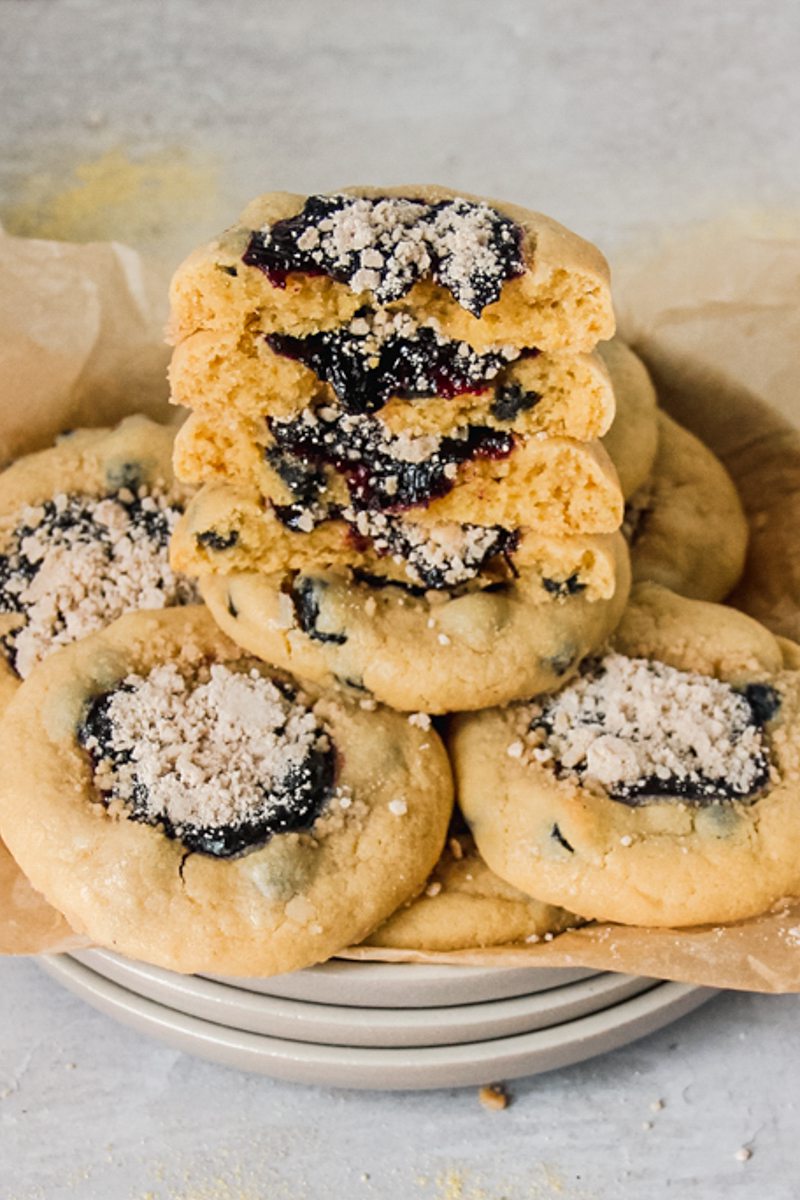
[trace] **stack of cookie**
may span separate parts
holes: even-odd
[[[399,709],[439,712],[486,707],[555,686],[607,637],[620,617],[628,589],[627,553],[621,532],[624,498],[613,462],[601,442],[616,414],[611,374],[593,348],[614,332],[606,264],[596,249],[541,215],[427,186],[308,197],[272,193],[252,203],[236,227],[188,258],[173,280],[173,399],[193,409],[176,442],[175,466],[180,479],[202,485],[173,537],[173,565],[198,580],[217,623],[238,643],[265,660],[323,684],[335,683]]]

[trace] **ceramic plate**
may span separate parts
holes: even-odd
[[[401,1009],[377,1008],[366,1011],[344,1006],[305,1002],[264,995],[198,977],[180,975],[113,955],[89,952],[72,956],[95,972],[137,994],[181,1012],[233,1028],[292,1040],[337,1045],[384,1047],[432,1046],[486,1040],[549,1027],[606,1008],[655,985],[655,980],[610,974],[596,975],[590,979],[526,996],[458,1006]]]
[[[552,1028],[476,1043],[453,1046],[383,1049],[320,1045],[284,1040],[232,1029],[174,1011],[130,992],[67,956],[41,958],[42,969],[101,1011],[180,1050],[236,1068],[303,1083],[384,1090],[468,1086],[534,1074],[571,1064],[616,1048],[665,1025],[706,1001],[714,991],[673,983],[657,984],[645,993],[604,1010]]]
[[[333,960],[295,973],[263,979],[212,977],[241,988],[289,999],[358,1007],[387,1007],[396,1008],[458,1005],[532,994],[593,976],[598,972],[584,969],[469,967],[452,965]]]

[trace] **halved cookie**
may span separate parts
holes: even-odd
[[[546,350],[589,351],[599,339],[612,336],[614,325],[606,262],[595,248],[547,217],[519,207],[425,184],[388,188],[352,188],[326,197],[271,193],[257,198],[245,209],[239,223],[188,257],[173,278],[171,336],[176,343],[199,330],[241,331],[246,328],[301,337],[345,325],[365,306],[397,306],[417,321],[435,320],[442,337],[464,341],[479,352],[500,343]]]
[[[247,422],[290,421],[306,411],[333,406],[343,413],[372,414],[389,433],[450,435],[467,424],[489,426],[505,432],[528,434],[543,432],[589,441],[605,434],[614,416],[614,393],[602,359],[598,354],[550,355],[507,347],[479,355],[461,343],[417,336],[416,340],[389,335],[376,344],[383,354],[374,355],[368,333],[351,333],[368,327],[365,317],[357,317],[340,331],[310,335],[299,348],[283,340],[284,353],[272,348],[278,337],[247,328],[243,331],[198,331],[174,347],[170,368],[171,401],[189,407],[207,422],[226,421],[231,414]],[[393,324],[400,324],[399,314],[393,314]],[[318,342],[329,351],[323,357]]]

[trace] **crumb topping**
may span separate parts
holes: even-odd
[[[534,760],[553,767],[561,777],[571,777],[605,792],[611,798],[634,806],[661,797],[679,797],[688,803],[703,804],[734,800],[751,802],[769,779],[769,752],[762,725],[778,710],[778,695],[768,685],[756,684],[741,692],[714,678],[680,670],[658,662],[611,653],[559,693],[534,707],[526,746]],[[516,740],[506,750],[511,758],[521,758],[525,748]]]
[[[130,674],[113,690],[93,699],[77,734],[80,742],[92,757],[96,785],[106,802],[119,801],[134,820],[162,826],[167,836],[180,839],[188,848],[221,857],[230,857],[262,844],[277,833],[310,828],[333,793],[334,754],[329,736],[311,709],[285,685],[280,686],[254,668],[237,670],[215,663],[198,678],[186,678],[173,662],[155,666],[146,676]]]
[[[8,659],[19,676],[25,679],[35,665],[53,650],[88,635],[128,612],[141,609],[158,609],[197,601],[195,584],[172,571],[168,558],[168,541],[180,515],[180,509],[168,503],[163,492],[142,487],[135,492],[124,489],[102,498],[76,494],[59,494],[39,506],[27,506],[18,514],[16,528],[5,538],[6,550],[0,557],[0,612],[20,614],[21,624],[2,639]]]
[[[498,526],[481,526],[443,522],[427,527],[385,514],[344,509],[342,515],[352,526],[359,538],[367,540],[379,555],[391,556],[398,564],[404,566],[407,577],[416,585],[432,589],[452,588],[474,579],[490,560],[500,555],[510,556],[517,547],[518,534]]]
[[[479,317],[486,306],[499,298],[503,283],[525,271],[522,228],[484,202],[475,203],[461,198],[430,204],[411,198],[390,197],[371,199],[338,195],[308,197],[300,213],[254,232],[242,260],[265,271],[275,286],[283,286],[290,271],[321,273],[348,284],[353,292],[371,292],[378,302],[387,303],[405,295],[417,280],[430,276],[449,291],[460,306]]]
[[[366,307],[359,310],[349,323],[341,328],[300,337],[277,333],[266,335],[266,341],[274,352],[305,364],[323,382],[331,386],[343,408],[351,412],[371,412],[381,408],[392,396],[410,400],[433,396],[451,397],[467,392],[482,393],[506,366],[524,353],[511,345],[501,345],[480,353],[464,342],[443,337],[435,320],[420,322],[407,312],[370,309]],[[536,354],[533,350],[524,352],[529,356]]]

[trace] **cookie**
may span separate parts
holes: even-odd
[[[662,412],[658,413],[658,451],[649,481],[628,500],[624,528],[629,540],[634,581],[653,581],[691,598],[718,601],[729,595],[743,573],[748,539],[748,525],[738,493],[724,466],[701,441]]]
[[[365,307],[393,306],[420,322],[434,321],[442,338],[463,341],[479,352],[504,343],[543,350],[590,351],[598,340],[613,335],[614,324],[606,262],[595,248],[547,217],[522,208],[423,184],[390,188],[353,188],[326,197],[270,193],[256,199],[245,209],[238,224],[192,254],[177,271],[171,287],[171,338],[175,343],[200,330],[276,333],[299,338],[345,325]]]
[[[437,339],[431,347],[420,334],[412,341],[394,334],[383,340],[383,362],[370,352],[372,345],[367,332],[355,332],[368,328],[363,317],[354,319],[343,330],[311,335],[305,340],[326,339],[331,345],[330,355],[308,354],[310,364],[273,349],[260,331],[199,331],[174,347],[170,368],[171,400],[194,410],[207,423],[226,422],[231,415],[251,424],[262,423],[269,417],[285,422],[321,407],[335,407],[343,413],[373,415],[389,433],[452,435],[465,425],[485,425],[502,431],[529,435],[542,432],[589,441],[606,434],[614,415],[614,397],[608,373],[599,354],[552,355],[519,351],[511,345],[479,355],[464,344]],[[441,363],[446,353],[451,362],[446,373]],[[333,354],[338,343],[352,352]],[[474,377],[465,372],[469,363]]]
[[[406,461],[364,450],[364,467],[331,476],[289,455],[278,473],[246,441],[221,458],[219,471],[236,480],[238,465],[245,456],[257,480],[208,483],[193,499],[175,537],[173,560],[178,569],[195,574],[218,568],[214,550],[234,550],[226,561],[240,569],[255,569],[258,561],[248,558],[248,547],[258,544],[272,553],[276,542],[286,543],[283,529],[306,536],[290,540],[300,556],[306,548],[303,566],[323,567],[350,563],[361,544],[379,553],[406,556],[403,543],[436,536],[437,528],[446,523],[505,532],[502,549],[512,550],[523,529],[531,529],[540,539],[612,532],[620,527],[624,508],[613,467],[599,444],[589,445],[545,438],[514,448],[507,458],[485,447],[458,469],[453,456],[464,451],[443,444],[426,459]],[[341,546],[344,557],[319,559],[320,549],[330,552]],[[320,434],[308,444],[323,445]]]
[[[625,605],[629,584],[629,568],[624,540],[617,534],[606,549],[613,556],[615,588],[609,598],[590,600],[566,581],[550,591],[538,571],[520,570],[516,577],[479,590],[447,593],[361,579],[344,572],[279,573],[239,572],[228,575],[205,575],[200,582],[201,593],[219,626],[248,651],[303,678],[348,687],[368,700],[377,700],[396,709],[437,713],[484,708],[553,688],[573,674],[584,657],[603,643],[616,625]]]
[[[258,491],[277,508],[292,507],[295,522],[306,512],[315,523],[345,507],[396,512],[423,509],[425,521],[449,520],[520,523],[534,504],[538,521],[558,521],[564,532],[611,532],[622,520],[622,499],[617,476],[602,445],[552,437],[518,438],[487,426],[465,426],[455,436],[387,434],[383,425],[371,416],[344,416],[335,409],[323,408],[286,423],[275,421],[254,427],[230,418],[225,424],[193,422],[178,444],[175,466],[181,477],[192,482],[225,481]],[[182,450],[191,438],[191,456],[187,459]]]
[[[639,584],[605,655],[587,665],[580,677],[560,691],[521,705],[455,719],[450,745],[460,803],[481,854],[492,870],[516,887],[550,903],[574,909],[589,918],[649,926],[686,926],[741,920],[763,912],[800,888],[800,819],[796,800],[800,775],[800,673],[773,636],[761,625],[733,609],[680,597],[654,584]]]
[[[367,712],[346,696],[306,687],[248,657],[217,629],[204,607],[195,606],[156,613],[134,613],[48,659],[30,676],[9,706],[0,736],[4,766],[0,792],[0,826],[8,846],[31,881],[80,933],[117,952],[174,970],[263,976],[308,966],[363,938],[422,887],[444,844],[452,808],[452,782],[447,756],[435,732],[385,710]]]
[[[463,833],[451,836],[421,895],[402,907],[364,941],[363,945],[375,948],[427,952],[443,952],[540,942],[582,923],[581,919],[559,908],[536,900],[503,881],[488,868],[478,853],[471,836]]]
[[[603,444],[616,469],[621,489],[626,500],[647,483],[654,467],[658,447],[659,433],[656,392],[644,363],[621,339],[615,337],[598,348],[612,382],[616,406],[616,416],[603,438]]]
[[[378,584],[393,579],[405,584],[430,589],[454,588],[473,581],[492,583],[507,581],[517,571],[537,569],[548,595],[589,590],[588,598],[607,597],[614,591],[616,570],[614,543],[621,535],[547,537],[530,528],[508,531],[497,525],[462,525],[451,521],[425,525],[399,515],[355,514],[352,524],[344,520],[325,520],[308,532],[288,526],[257,494],[216,483],[201,490],[174,532],[170,554],[175,568],[197,576],[254,570],[266,574],[302,570],[352,569],[375,577]]]
[[[112,429],[79,430],[60,438],[54,447],[20,458],[0,475],[0,707],[35,665],[52,651],[107,624],[125,612],[140,608],[159,608],[198,600],[193,583],[173,572],[168,559],[168,542],[190,490],[174,481],[171,465],[173,430],[135,415]]]

